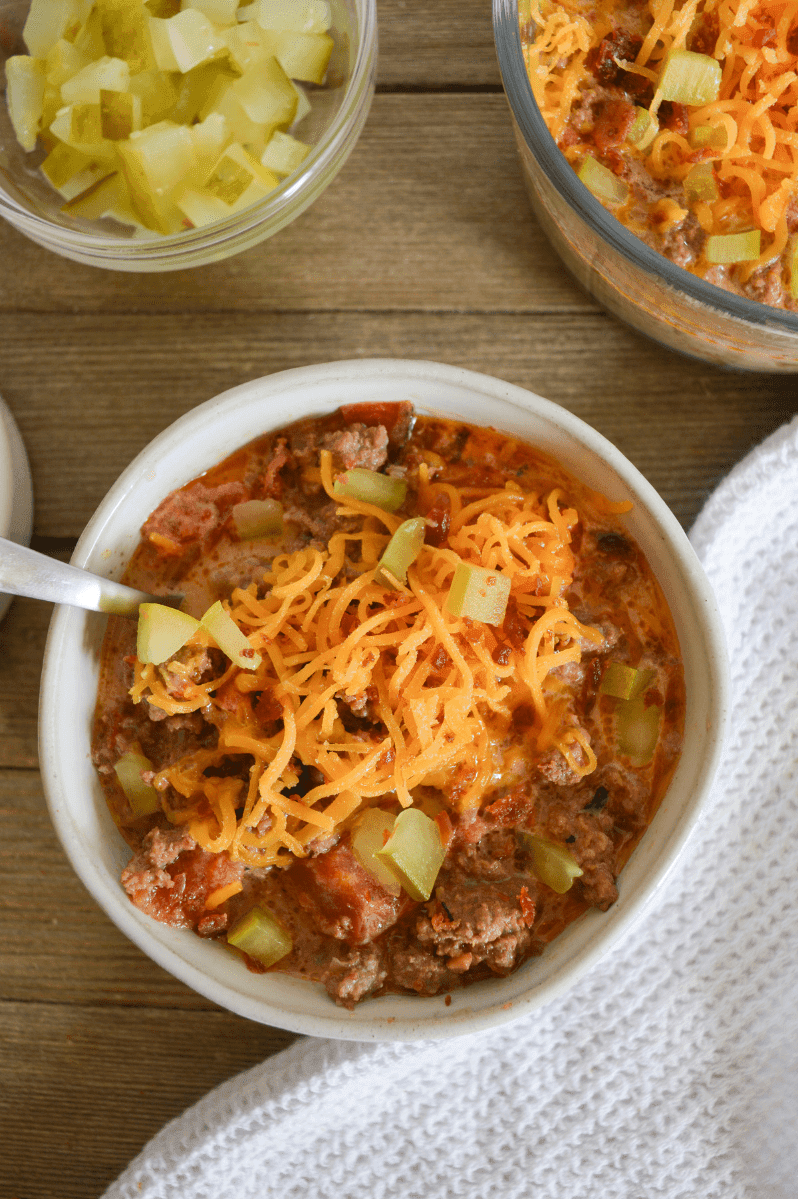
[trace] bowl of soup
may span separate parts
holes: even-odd
[[[721,30],[715,5],[691,24],[661,7],[656,21],[647,6],[610,5],[601,12],[587,4],[567,8],[558,2],[494,0],[495,44],[526,186],[537,219],[571,273],[603,306],[639,331],[670,348],[726,368],[783,372],[797,370],[796,28],[788,5],[750,13],[742,29]],[[759,13],[767,23],[755,28]]]
[[[158,598],[133,620],[59,609],[50,628],[42,686],[41,751],[51,815],[66,852],[95,899],[135,944],[188,985],[240,1015],[300,1032],[355,1039],[447,1037],[484,1028],[529,1012],[571,986],[609,950],[655,898],[706,801],[721,750],[727,702],[725,656],[713,595],[681,528],[646,480],[605,439],[566,410],[491,377],[433,363],[368,360],[299,368],[239,386],[195,409],[162,433],[122,475],[81,537],[74,562],[134,582]]]

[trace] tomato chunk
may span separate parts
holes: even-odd
[[[321,932],[353,944],[363,944],[370,941],[396,922],[412,903],[403,895],[396,897],[389,893],[357,860],[348,841],[342,842],[318,857],[297,862],[289,870],[301,906],[311,914]]]

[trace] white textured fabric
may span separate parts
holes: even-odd
[[[720,601],[732,662],[733,725],[714,799],[672,877],[664,901],[579,987],[535,1014],[486,1034],[438,1043],[375,1044],[306,1039],[216,1089],[155,1137],[106,1194],[110,1197],[443,1198],[773,1198],[796,1197],[795,1154],[796,515],[797,423],[772,436],[735,469],[707,504],[691,535]]]

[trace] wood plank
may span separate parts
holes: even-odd
[[[359,143],[337,179],[311,208],[267,242],[226,261],[192,270],[142,276],[84,267],[44,251],[4,223],[0,223],[0,254],[5,268],[0,311],[153,313],[178,311],[273,312],[280,310],[455,310],[597,311],[598,306],[567,276],[530,212],[518,162],[505,97],[497,94],[439,95],[377,95]]]
[[[491,0],[436,0],[435,4],[418,5],[407,0],[379,0],[377,7],[379,46],[377,86],[386,89],[469,87],[502,87],[494,46]]]
[[[172,316],[160,323],[162,342],[158,354],[147,356],[151,325],[145,316],[126,321],[124,340],[114,318],[97,318],[83,337],[83,319],[20,317],[6,323],[11,333],[5,347],[5,394],[21,426],[33,462],[38,532],[45,537],[75,538],[111,483],[140,447],[176,417],[228,385],[307,362],[311,344],[317,360],[393,354],[444,361],[491,374],[533,390],[575,412],[609,438],[643,471],[687,528],[714,487],[753,445],[792,416],[796,407],[795,381],[791,377],[734,374],[688,362],[654,345],[607,317],[568,318],[375,316],[368,321],[342,314],[321,318],[293,314],[273,318],[268,335],[254,317],[222,332],[212,317],[185,324]],[[0,767],[31,767],[37,763],[36,724],[40,667],[51,606],[17,599],[0,628]],[[78,370],[83,378],[84,417],[76,418],[68,402]],[[88,443],[100,440],[103,455],[86,454]],[[43,333],[40,349],[31,333],[31,320]],[[46,325],[55,336],[51,345],[43,335]],[[571,347],[569,355],[552,351],[558,345]]]
[[[0,626],[0,767],[34,768],[38,763],[37,731],[39,679],[46,635],[53,606],[44,602],[15,599]]]
[[[120,1008],[166,1008],[185,1011],[209,1011],[218,1007],[161,969],[119,932],[82,885],[61,848],[50,820],[38,771],[0,771],[0,875],[4,879],[0,911],[5,910],[5,919],[0,922],[0,986],[2,999],[25,1002],[42,1001],[52,1005],[90,1004]]]
[[[793,377],[729,373],[684,359],[657,346],[606,315],[426,314],[274,314],[267,320],[250,313],[222,323],[212,314],[150,316],[143,314],[94,316],[28,313],[4,317],[3,395],[17,418],[30,455],[34,479],[37,535],[76,538],[107,489],[140,448],[175,418],[230,386],[311,361],[390,356],[433,359],[488,373],[538,392],[583,417],[619,446],[653,483],[685,524],[689,524],[714,485],[754,443],[792,414],[796,404]],[[75,381],[80,379],[80,406],[74,405]]]
[[[289,1045],[296,1036],[219,1011],[184,1013],[156,1010],[53,1006],[45,1003],[0,1004],[0,1122],[5,1150],[0,1159],[0,1195],[23,1197],[83,1197],[100,1195],[158,1130],[217,1085]]]

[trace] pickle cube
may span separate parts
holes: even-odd
[[[83,0],[32,0],[23,29],[23,38],[31,55],[36,58],[45,58],[54,45],[70,31],[75,31],[88,16],[92,4]]]
[[[6,86],[8,111],[12,126],[19,142],[24,150],[31,151],[35,148],[43,107],[46,78],[42,64],[35,59],[24,55],[10,57],[6,63]]]
[[[248,639],[230,615],[223,607],[221,601],[217,601],[206,612],[199,623],[211,634],[218,646],[234,664],[240,667],[254,669],[261,664],[261,656],[252,647]]]
[[[583,872],[574,858],[564,847],[534,835],[527,835],[525,839],[530,847],[535,871],[538,878],[558,894],[564,894],[570,890],[575,878],[582,876]]]
[[[244,207],[268,195],[280,182],[277,177],[266,169],[238,143],[228,146],[217,162],[205,185],[205,190],[211,195],[231,206]]]
[[[311,147],[286,133],[276,129],[261,156],[261,164],[281,176],[288,176],[300,166],[311,151]]]
[[[382,851],[390,838],[395,826],[395,816],[379,808],[369,808],[361,817],[352,834],[351,841],[353,852],[359,862],[381,885],[389,893],[396,896],[400,894],[401,885],[389,864],[382,862],[378,855]]]
[[[208,60],[225,47],[219,33],[204,14],[195,9],[188,8],[167,19],[149,17],[149,29],[156,64],[161,70],[186,72],[199,64]]]
[[[448,612],[457,617],[466,617],[496,626],[503,624],[510,591],[510,578],[500,572],[461,562],[456,568],[445,604]]]
[[[333,40],[328,34],[302,33],[287,32],[278,37],[276,47],[276,57],[288,77],[295,80],[317,84],[323,83],[333,48]]]
[[[44,68],[48,83],[53,86],[59,88],[67,81],[88,65],[88,60],[74,45],[62,38],[58,40],[48,53],[44,61]]]
[[[133,751],[126,751],[114,766],[114,771],[131,808],[133,816],[138,818],[159,811],[160,807],[159,792],[151,785],[143,781],[142,776],[143,771],[152,771],[153,767],[149,759],[140,753]]]
[[[401,812],[396,819],[391,836],[382,849],[376,851],[377,858],[385,864],[413,900],[425,901],[430,898],[440,869],[445,857],[445,851],[437,824],[417,808],[408,808]]]
[[[227,942],[265,967],[269,967],[284,957],[291,951],[293,943],[290,935],[273,914],[261,905],[257,905],[234,923],[227,933]]]
[[[177,609],[156,603],[145,603],[140,605],[139,610],[136,653],[140,662],[158,664],[168,661],[189,639],[198,630],[200,623],[197,619]]]
[[[142,104],[141,97],[130,92],[123,92],[100,90],[101,129],[103,137],[112,140],[121,140],[129,137],[131,133],[141,129],[142,125]]]
[[[149,27],[151,14],[140,0],[96,0],[96,9],[99,15],[103,39],[108,54],[125,60],[133,73],[155,68],[155,61]]]
[[[293,121],[297,105],[297,95],[289,79],[275,57],[269,57],[244,72],[242,76],[231,85],[230,91],[236,98],[249,118],[255,123],[272,126],[289,125]]]
[[[127,91],[130,77],[130,70],[127,63],[122,59],[105,56],[96,62],[90,63],[62,85],[61,94],[64,102],[71,103],[100,104],[100,90],[123,92]]]
[[[190,131],[187,127],[166,120],[133,133],[127,142],[119,143],[119,151],[139,180],[141,184],[157,196],[168,194],[196,164],[194,145]]]

